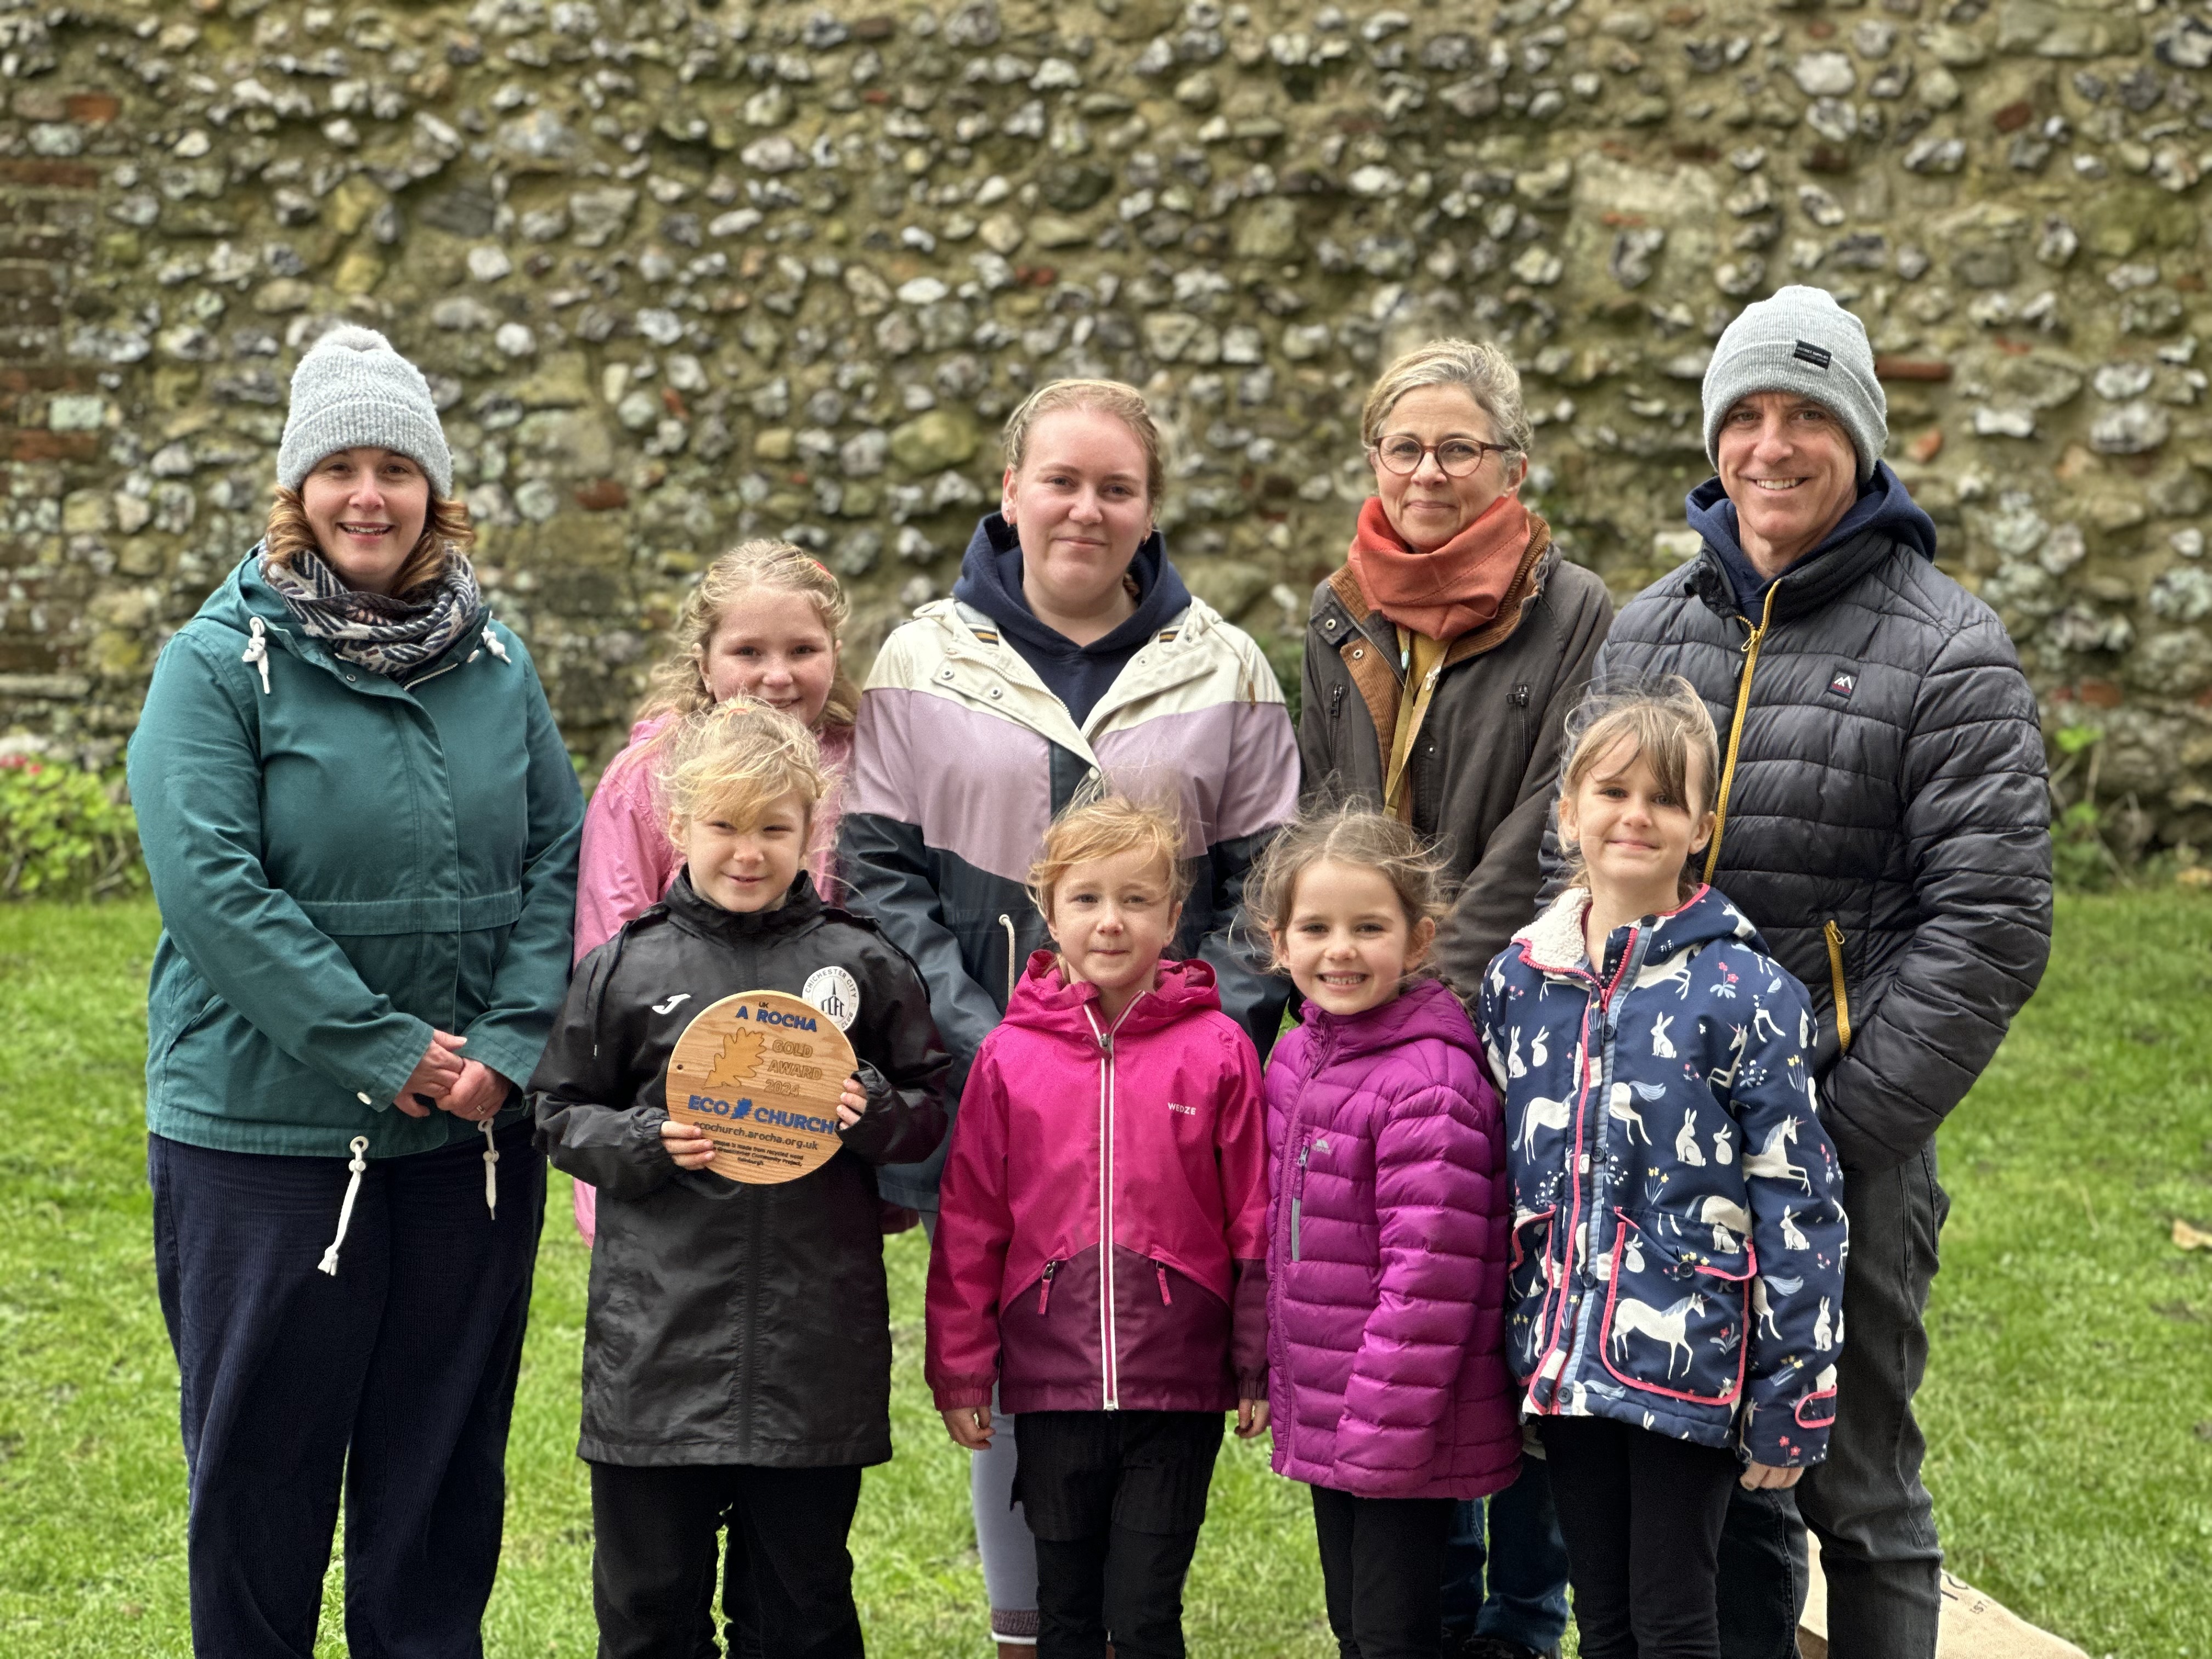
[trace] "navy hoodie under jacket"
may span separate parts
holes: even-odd
[[[1862,486],[1856,501],[1816,547],[1789,568],[1796,571],[1867,531],[1877,530],[1932,562],[1936,557],[1936,533],[1933,520],[1913,500],[1887,463],[1878,462],[1873,477]],[[1775,579],[1762,574],[1741,546],[1736,505],[1727,496],[1721,480],[1716,476],[1696,487],[1686,498],[1686,522],[1717,554],[1743,614],[1755,620],[1762,615],[1766,592]]]
[[[1016,532],[997,512],[981,518],[967,550],[952,598],[980,611],[1000,627],[1007,640],[1080,726],[1141,647],[1188,609],[1191,595],[1165,556],[1164,537],[1157,529],[1140,544],[1127,569],[1138,589],[1135,612],[1105,636],[1082,647],[1036,617],[1022,592],[1022,553]]]

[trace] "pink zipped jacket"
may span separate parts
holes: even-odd
[[[1032,954],[1001,1022],[985,1040],[966,1085],[944,1175],[927,1286],[926,1376],[940,1410],[987,1404],[996,1382],[1002,1410],[1225,1410],[1265,1395],[1267,1162],[1260,1061],[1243,1029],[1221,1012],[1212,968],[1202,961],[1162,962],[1156,987],[1108,1022],[1091,984],[1065,982],[1050,951]]]

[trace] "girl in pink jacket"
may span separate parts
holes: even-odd
[[[849,756],[860,693],[841,666],[841,640],[850,604],[834,575],[799,548],[781,541],[750,540],[714,560],[690,592],[672,629],[671,653],[657,668],[625,746],[605,768],[586,812],[580,857],[574,951],[577,962],[660,899],[683,865],[655,780],[662,733],[683,718],[742,693],[791,715],[813,732],[830,785],[815,811],[807,865],[818,892],[832,904],[839,901],[831,879],[843,768]],[[573,1190],[577,1224],[588,1244],[595,1234],[595,1189],[579,1181]]]
[[[1502,1340],[1511,1200],[1501,1108],[1481,1066],[1477,1034],[1458,1000],[1441,981],[1419,975],[1443,907],[1435,865],[1407,824],[1370,811],[1347,807],[1300,821],[1276,841],[1246,891],[1247,903],[1305,1001],[1302,1024],[1276,1043],[1266,1076],[1271,1173],[1268,1262],[1271,1398],[1276,1472],[1310,1484],[1330,1626],[1345,1653],[1436,1656],[1441,1648],[1441,1567],[1456,1500],[1481,1498],[1513,1484],[1521,1444]]]
[[[1040,1659],[1114,1651],[1126,1659],[1183,1655],[1180,1602],[1228,1409],[1236,1409],[1240,1437],[1265,1428],[1265,1155],[1259,1060],[1243,1029],[1222,1012],[1207,963],[1160,959],[1178,924],[1183,892],[1183,830],[1174,812],[1115,798],[1069,811],[1053,824],[1030,877],[1058,951],[1036,951],[969,1073],[945,1170],[927,1288],[927,1376],[953,1439],[973,1451],[989,1445],[992,1387],[1015,1422],[1019,1466],[1014,1489],[1037,1543]]]

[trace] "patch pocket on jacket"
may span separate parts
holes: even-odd
[[[1524,1378],[1532,1372],[1540,1355],[1543,1317],[1552,1277],[1547,1264],[1556,1208],[1537,1212],[1516,1212],[1511,1242],[1505,1307],[1508,1340],[1516,1376]]]
[[[1747,1353],[1746,1331],[1750,1280],[1756,1268],[1755,1256],[1742,1232],[1723,1226],[1712,1229],[1716,1244],[1724,1240],[1738,1247],[1729,1250],[1704,1250],[1705,1225],[1661,1212],[1631,1212],[1616,1208],[1601,1352],[1604,1366],[1619,1381],[1640,1390],[1691,1403],[1733,1407],[1741,1396]]]
[[[1524,1303],[1540,1299],[1548,1285],[1547,1258],[1555,1208],[1538,1212],[1516,1214],[1512,1236],[1508,1281],[1508,1310],[1518,1310]]]

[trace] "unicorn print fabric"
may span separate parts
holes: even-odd
[[[1846,1237],[1838,1160],[1823,1127],[1807,1058],[1812,1036],[1808,996],[1799,981],[1771,960],[1753,924],[1708,886],[1673,913],[1615,929],[1598,964],[1589,962],[1583,933],[1589,893],[1571,888],[1492,963],[1480,1001],[1480,1022],[1489,1064],[1504,1090],[1515,1207],[1507,1328],[1507,1352],[1530,1415],[1596,1416],[1783,1467],[1820,1462],[1834,1414]]]

